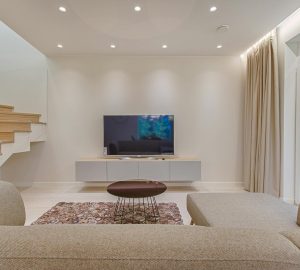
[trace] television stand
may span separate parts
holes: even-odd
[[[198,159],[189,158],[167,157],[120,157],[115,159],[109,158],[101,158],[83,159],[76,161],[75,168],[76,181],[89,182],[107,182],[120,180],[137,179],[145,179],[161,181],[180,182],[192,182],[201,180],[201,161]]]

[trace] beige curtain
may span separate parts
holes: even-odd
[[[245,96],[244,156],[244,176],[246,189],[251,192],[262,192],[271,194],[276,196],[280,195],[280,135],[279,94],[278,71],[277,53],[276,32],[275,30],[247,52],[247,69],[246,78],[247,84]]]

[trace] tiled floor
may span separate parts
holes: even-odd
[[[29,225],[58,202],[87,202],[91,201],[100,202],[116,201],[117,198],[107,193],[105,187],[97,186],[87,186],[83,184],[74,183],[61,183],[57,184],[45,183],[43,184],[34,184],[32,187],[24,189],[21,192],[25,204],[26,212],[26,225]],[[190,217],[186,209],[186,197],[188,193],[197,192],[236,192],[242,191],[237,189],[231,190],[212,190],[202,189],[202,190],[192,187],[168,187],[168,191],[156,197],[157,202],[176,202],[179,208],[185,225],[190,223]]]

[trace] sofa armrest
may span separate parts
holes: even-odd
[[[0,182],[0,225],[13,226],[24,226],[26,217],[25,213],[25,209],[23,201],[21,196],[19,192],[13,184],[7,182],[1,181]]]
[[[281,232],[281,234],[291,241],[292,242],[300,249],[300,227],[299,230],[294,230]]]

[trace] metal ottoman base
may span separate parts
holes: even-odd
[[[131,220],[132,223],[157,223],[160,217],[159,212],[158,206],[155,197],[151,197],[139,198],[132,198],[118,197],[114,212],[114,221],[122,224],[126,221]]]

